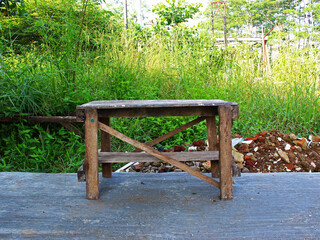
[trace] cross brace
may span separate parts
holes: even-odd
[[[178,161],[175,159],[165,155],[154,149],[145,144],[139,142],[133,139],[132,139],[116,130],[100,122],[98,122],[98,128],[105,132],[109,133],[111,135],[133,146],[146,152],[155,157],[176,167],[212,185],[218,188],[220,188],[220,186],[219,182],[201,173],[196,170],[189,167],[183,163]]]

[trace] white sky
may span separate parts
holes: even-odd
[[[148,19],[147,22],[152,20],[156,18],[155,13],[154,15],[151,11],[154,5],[161,2],[164,3],[167,1],[163,0],[141,0],[142,6],[147,6],[148,11],[146,12],[144,7],[143,10],[143,16]],[[128,4],[128,10],[129,16],[134,12],[138,13],[139,12],[140,0],[127,0]],[[207,0],[186,0],[187,3],[202,3],[203,7],[201,9],[200,7],[200,12],[204,10],[207,5],[209,1]],[[115,4],[115,0],[105,0],[106,5],[107,4],[111,4],[115,7],[119,7],[119,5],[123,5],[124,1],[125,0],[119,0],[119,4]],[[191,20],[189,25],[192,25],[197,24],[198,20]]]

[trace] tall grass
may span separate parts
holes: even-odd
[[[105,28],[92,29],[85,23],[75,63],[73,45],[77,38],[78,31],[70,30],[75,21],[66,21],[65,28],[59,31],[67,35],[57,39],[48,30],[42,33],[42,45],[30,44],[25,52],[3,51],[3,61],[0,73],[0,116],[11,116],[17,114],[64,115],[75,111],[76,106],[93,100],[134,99],[221,99],[240,103],[240,118],[234,121],[233,132],[247,137],[263,130],[279,130],[285,133],[293,133],[303,136],[320,133],[320,89],[319,82],[320,70],[319,66],[320,54],[317,49],[306,49],[299,51],[286,46],[281,46],[278,56],[271,62],[271,72],[264,72],[260,59],[260,46],[241,45],[224,50],[212,46],[210,35],[203,32],[178,27],[170,31],[158,28],[148,30],[132,29],[127,32],[116,31],[118,23],[110,24]],[[4,137],[1,142],[0,161],[0,170],[61,171],[73,171],[80,163],[83,157],[83,141],[72,136],[73,142],[63,147],[69,135],[58,127],[49,129],[41,126],[30,127],[23,125],[13,125],[8,129],[2,124],[0,131]],[[141,141],[148,141],[182,124],[191,118],[175,118],[113,119],[112,126]],[[165,147],[192,142],[193,140],[206,138],[205,125],[202,123],[164,142]],[[131,147],[114,139],[113,150],[132,150]],[[53,154],[53,146],[63,150],[58,157]],[[63,167],[60,169],[54,164],[58,158]],[[70,73],[75,71],[76,75],[74,82]],[[47,140],[38,142],[41,136],[46,136]],[[50,136],[61,140],[51,142]],[[62,134],[53,134],[56,130]],[[40,152],[34,153],[38,147]]]

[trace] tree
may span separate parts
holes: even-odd
[[[161,18],[159,18],[161,26],[162,25],[177,25],[180,23],[185,22],[189,19],[192,19],[194,15],[198,12],[199,12],[199,8],[203,5],[199,3],[195,4],[189,4],[184,0],[166,0],[166,4],[160,3],[159,3],[153,8],[152,12],[156,13]]]

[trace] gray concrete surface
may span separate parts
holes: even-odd
[[[219,190],[185,173],[142,174],[138,173],[116,173],[112,179],[100,179],[101,199],[96,201],[85,200],[85,183],[78,183],[76,174],[0,173],[0,239],[320,239],[320,173],[311,173],[243,174],[240,178],[235,178],[234,191],[234,199],[230,201],[219,201]]]

